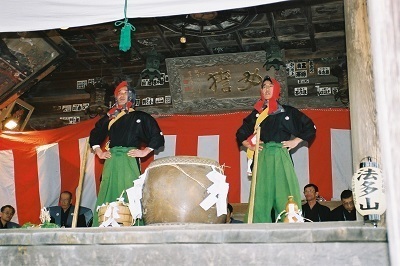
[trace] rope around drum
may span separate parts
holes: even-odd
[[[176,165],[172,165],[170,164],[165,166],[170,166],[174,167],[180,171],[188,177],[197,183],[203,188],[206,190],[208,188],[204,187],[206,186],[204,185],[192,177],[183,170],[183,169]]]

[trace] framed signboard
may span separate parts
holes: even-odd
[[[52,37],[53,32],[48,33],[51,37],[41,32],[20,32],[18,33],[0,33],[0,109],[9,105],[33,85],[39,81],[49,73],[56,68],[58,64],[64,60],[65,54],[55,41],[59,38],[55,33]],[[59,42],[63,43],[61,39]]]
[[[190,113],[241,110],[251,109],[260,95],[260,88],[262,80],[265,75],[275,76],[274,68],[268,72],[263,68],[266,58],[265,52],[250,52],[248,53],[236,53],[219,55],[171,58],[166,58],[166,64],[169,77],[171,94],[173,107],[176,113]],[[284,91],[281,96],[285,97]]]
[[[22,131],[25,127],[30,118],[32,113],[34,109],[34,107],[32,106],[20,99],[18,99],[15,101],[7,107],[6,112],[3,117],[3,125],[2,125],[4,130],[10,130],[5,128],[4,127],[6,122],[10,120],[12,120],[17,124],[15,128],[12,129],[11,130],[16,131]]]

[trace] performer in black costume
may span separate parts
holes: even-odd
[[[101,159],[105,159],[101,182],[97,200],[96,206],[116,201],[123,191],[133,186],[133,181],[137,179],[140,174],[140,167],[138,159],[146,156],[154,150],[164,146],[164,137],[156,120],[149,114],[142,111],[138,111],[134,109],[134,105],[136,96],[134,91],[125,80],[116,87],[114,94],[117,102],[112,109],[102,118],[96,123],[95,128],[91,131],[89,143],[97,156]],[[104,152],[100,146],[108,135],[109,143]],[[97,212],[93,220],[93,226],[99,226]],[[142,144],[146,145],[145,149],[141,149]]]
[[[278,81],[266,75],[262,82],[260,90],[261,98],[254,106],[254,110],[244,119],[241,127],[237,130],[236,137],[239,145],[242,145],[247,148],[248,159],[253,159],[255,149],[256,145],[255,140],[255,130],[259,125],[261,129],[258,161],[257,178],[254,199],[254,204],[253,223],[265,223],[272,222],[271,211],[276,218],[280,212],[285,209],[288,198],[291,194],[299,207],[301,203],[301,198],[299,184],[289,152],[296,147],[303,141],[311,142],[315,136],[316,129],[312,120],[296,108],[286,105],[281,105],[278,101],[280,94],[280,85]]]

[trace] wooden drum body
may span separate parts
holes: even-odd
[[[222,167],[214,160],[190,156],[177,156],[175,157],[167,157],[155,160],[148,167],[148,173],[143,188],[143,196],[142,200],[143,212],[143,216],[145,224],[168,223],[206,223],[210,224],[225,223],[226,215],[221,215],[217,218],[217,211],[215,205],[206,211],[199,205],[208,195],[207,188],[213,183],[205,176],[214,169],[213,167],[222,174]]]

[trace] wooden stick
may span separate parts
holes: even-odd
[[[85,145],[84,155],[83,158],[80,168],[80,176],[78,185],[76,193],[76,198],[74,212],[73,217],[72,224],[71,228],[75,228],[77,223],[79,211],[80,202],[82,189],[85,173],[87,171],[85,171],[88,153],[90,147],[89,146],[89,138],[87,138]]]
[[[251,183],[250,200],[249,205],[248,220],[248,224],[251,224],[253,221],[254,208],[255,192],[256,185],[257,179],[258,158],[259,150],[260,138],[260,134],[261,128],[258,126],[256,130],[256,143],[254,159],[253,166]]]

